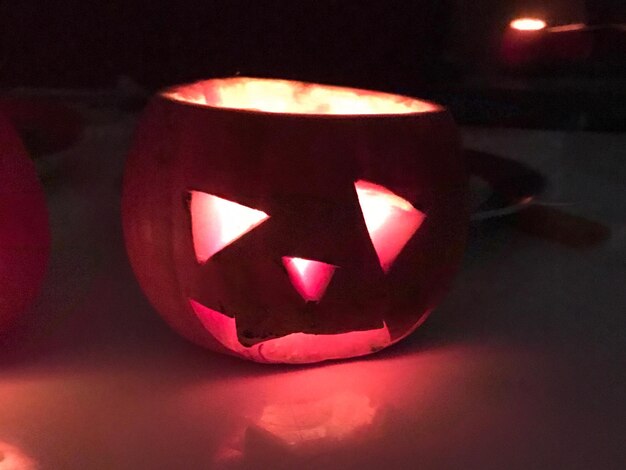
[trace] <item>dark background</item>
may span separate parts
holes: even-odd
[[[479,67],[494,46],[498,33],[515,14],[538,13],[558,23],[583,20],[611,22],[626,21],[626,7],[623,0],[577,0],[510,0],[413,0],[409,1],[289,0],[190,0],[175,2],[148,0],[21,0],[0,3],[0,86],[104,87],[113,86],[118,76],[124,75],[149,88],[211,76],[247,75],[289,78],[373,87],[398,91],[412,91],[444,79],[454,79]]]
[[[1,13],[3,82],[8,85],[23,84],[69,87],[76,86],[105,86],[113,84],[117,76],[124,74],[147,86],[155,86],[202,77],[235,75],[278,76],[339,83],[386,84],[391,87],[401,86],[418,75],[438,54],[446,37],[452,1],[448,0],[400,2],[309,1],[189,0],[175,3],[138,0],[123,1],[119,0],[90,2],[83,0],[49,1],[21,0],[4,5]]]

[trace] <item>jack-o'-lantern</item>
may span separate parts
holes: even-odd
[[[466,180],[456,129],[450,115],[436,104],[390,94],[290,81],[236,77],[209,80],[165,90],[154,98],[143,116],[124,172],[123,223],[128,253],[138,280],[152,303],[174,329],[198,344],[261,362],[303,363],[357,356],[375,352],[403,338],[419,325],[445,292],[462,254],[467,223]]]
[[[46,205],[43,190],[38,180],[34,166],[12,126],[4,117],[0,116],[0,298],[0,331],[6,328],[19,313],[24,310],[36,295],[41,281],[45,273],[48,258],[50,238]]]

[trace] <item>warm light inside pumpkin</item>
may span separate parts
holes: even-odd
[[[416,209],[406,200],[384,187],[364,180],[359,180],[355,184],[357,194],[367,229],[383,270],[387,272],[391,267],[393,263],[406,244],[422,224],[425,218],[425,214]]]
[[[510,26],[513,30],[514,29],[521,31],[538,31],[546,28],[547,24],[544,20],[536,18],[519,18],[511,21]]]
[[[198,262],[204,263],[212,256],[244,235],[268,219],[269,217],[266,213],[213,195],[198,191],[191,191],[190,207],[192,226],[192,234],[195,254]]]
[[[439,106],[427,102],[403,96],[364,90],[285,80],[236,77],[234,78],[208,80],[175,88],[164,93],[166,97],[178,101],[206,106],[277,113],[328,115],[373,115],[418,113],[439,110]]]
[[[291,257],[283,257],[283,262],[293,286],[305,300],[317,302],[321,300],[334,273],[336,266],[317,261]]]
[[[257,362],[279,363],[283,362],[294,363],[309,363],[332,359],[339,359],[359,356],[371,353],[381,349],[391,343],[390,333],[384,322],[382,328],[378,329],[351,332],[331,335],[327,334],[319,335],[303,333],[295,333],[262,342],[250,347],[243,346],[238,340],[235,318],[231,318],[190,299],[190,304],[194,312],[207,331],[225,348]]]

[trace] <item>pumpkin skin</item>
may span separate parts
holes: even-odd
[[[122,210],[127,251],[139,283],[155,307],[173,328],[196,344],[260,362],[306,363],[364,355],[382,349],[413,332],[445,293],[462,255],[467,226],[466,177],[456,128],[449,114],[437,105],[394,95],[296,82],[239,78],[206,81],[170,89],[154,97],[143,115],[125,169]],[[217,247],[214,238],[242,210],[249,226],[230,242]],[[385,210],[390,232],[374,244],[370,216]],[[313,275],[298,270],[303,262]],[[374,203],[365,211],[363,204],[366,199]]]
[[[0,280],[0,332],[4,331],[35,297],[46,271],[50,244],[50,237],[45,196],[33,163],[27,155],[21,142],[9,121],[0,114]]]

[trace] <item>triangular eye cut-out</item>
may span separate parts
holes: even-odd
[[[406,244],[422,224],[425,218],[425,214],[414,208],[409,202],[383,186],[362,180],[355,182],[355,187],[367,229],[376,252],[381,266],[384,272],[388,272],[395,260]]]
[[[319,302],[323,296],[337,266],[335,266],[318,261],[292,257],[283,257],[282,260],[291,281],[294,287],[303,298],[307,301]]]
[[[190,191],[191,198],[190,207],[193,243],[196,258],[199,263],[204,263],[215,254],[241,237],[268,219],[269,217],[266,213],[213,195],[198,191]]]

